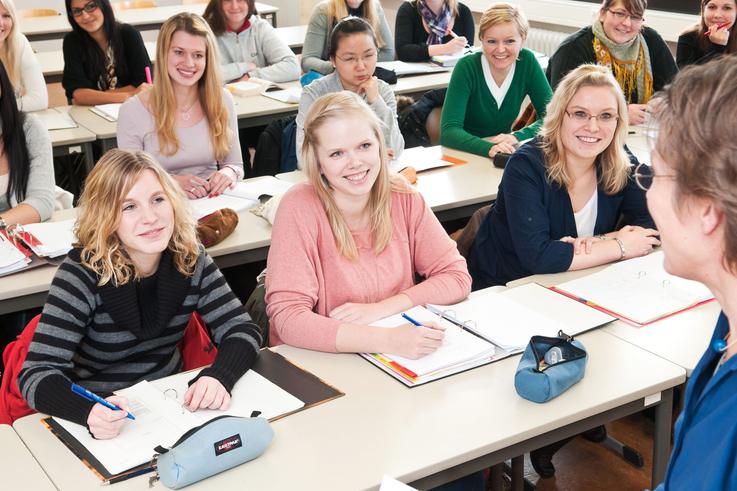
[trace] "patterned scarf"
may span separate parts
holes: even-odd
[[[653,80],[652,67],[648,47],[643,35],[640,33],[628,43],[619,44],[612,41],[607,37],[600,21],[596,20],[592,25],[594,35],[593,46],[597,64],[609,67],[620,86],[628,103],[646,104],[653,94]]]
[[[105,70],[100,75],[98,82],[98,88],[103,91],[117,88],[117,78],[115,70],[115,61],[112,46],[109,45],[105,53]]]
[[[447,3],[444,2],[440,12],[437,16],[427,5],[425,0],[417,0],[417,8],[425,23],[430,30],[427,40],[428,45],[442,44],[443,38],[449,34],[449,26],[452,15]]]

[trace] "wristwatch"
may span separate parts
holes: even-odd
[[[7,229],[8,225],[4,218],[1,215],[0,218],[0,230],[4,230]]]

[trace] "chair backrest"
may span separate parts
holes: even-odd
[[[112,3],[113,8],[117,11],[131,9],[153,8],[157,6],[154,0],[127,0],[125,1]]]
[[[440,140],[440,136],[441,118],[442,107],[434,107],[430,112],[427,117],[425,124],[426,129],[431,145],[438,145]]]
[[[456,240],[458,251],[463,257],[469,260],[475,238],[481,224],[486,217],[492,205],[486,205],[476,210],[466,225],[458,236],[453,238]]]
[[[38,8],[36,9],[21,9],[17,11],[18,17],[23,18],[41,17],[56,16],[61,15],[61,13],[53,9],[47,8]]]

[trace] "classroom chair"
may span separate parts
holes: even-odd
[[[430,142],[432,146],[439,144],[440,139],[442,106],[433,108],[428,115],[425,123],[426,129]]]
[[[43,17],[56,16],[61,15],[61,13],[53,9],[47,8],[38,8],[36,9],[21,9],[17,11],[18,17],[23,18]]]
[[[134,9],[153,8],[157,6],[154,0],[127,0],[125,1],[112,3],[113,8],[117,11],[123,10]]]

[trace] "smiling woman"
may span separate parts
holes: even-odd
[[[204,19],[196,14],[182,13],[169,18],[162,26],[157,43],[157,59],[153,89],[127,101],[120,109],[117,131],[118,146],[125,149],[144,150],[154,155],[162,166],[170,172],[175,180],[190,199],[221,194],[228,187],[243,178],[244,172],[237,127],[237,120],[232,96],[223,88],[214,36]]]

